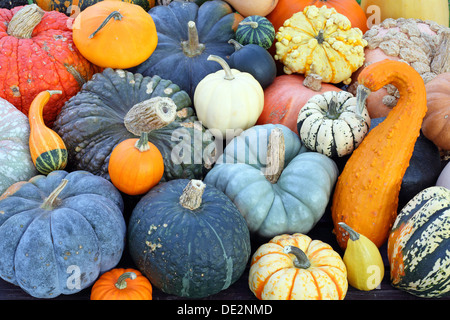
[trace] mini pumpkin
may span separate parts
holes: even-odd
[[[344,15],[337,13],[336,9],[323,6],[319,8],[315,6],[308,6],[285,21],[276,34],[276,53],[273,57],[283,63],[285,74],[298,73],[307,75],[313,72],[321,76],[324,82],[350,84],[352,73],[362,66],[364,62],[364,49],[367,44],[360,29],[352,27],[350,20]]]
[[[328,244],[319,240],[313,240],[307,235],[298,233],[278,235],[259,247],[253,255],[251,260],[249,274],[249,288],[259,300],[344,300],[348,289],[347,272],[345,264],[339,254]]]
[[[0,236],[2,240],[0,244],[0,276],[6,281],[18,286],[33,297],[42,298],[54,298],[62,294],[67,295],[76,293],[92,285],[100,274],[115,267],[121,259],[125,244],[126,227],[122,212],[124,208],[122,197],[115,187],[108,181],[88,172],[78,171],[68,172],[59,170],[52,172],[46,176],[42,175],[35,176],[25,183],[10,187],[12,191],[4,198],[0,202]]]
[[[224,139],[228,136],[227,131],[235,134],[251,127],[255,124],[262,111],[264,104],[264,93],[260,83],[249,73],[230,68],[226,61],[219,56],[211,55],[207,59],[219,63],[223,69],[208,75],[200,81],[195,90],[194,97],[194,105],[198,118],[206,128],[207,128],[217,137]]]
[[[273,26],[269,20],[263,16],[256,15],[252,15],[245,18],[240,22],[236,30],[236,40],[243,45],[251,44],[255,44],[260,46],[265,49],[269,49],[272,45],[275,38],[275,30]]]
[[[329,91],[319,95],[314,95],[303,107],[299,113],[297,121],[297,128],[300,137],[305,146],[314,151],[316,151],[331,157],[341,157],[349,154],[357,148],[369,131],[370,125],[370,117],[364,104],[357,104],[356,98],[351,93],[344,91],[337,92]]]
[[[0,8],[0,46],[2,50],[0,54],[0,88],[0,97],[7,100],[26,115],[32,102],[38,93],[47,90],[59,90],[63,93],[51,97],[43,112],[46,125],[52,126],[57,115],[66,101],[77,93],[83,84],[91,78],[94,73],[101,70],[90,62],[79,52],[73,41],[70,25],[71,19],[64,14],[56,11],[45,12],[36,5],[33,4],[21,7],[16,7],[10,10]]]
[[[155,25],[151,16],[141,7],[131,3],[119,1],[100,1],[82,11],[76,18],[73,25],[73,40],[80,52],[90,61],[96,65],[106,68],[120,68],[122,69],[134,67],[148,59],[157,46],[158,38]]]

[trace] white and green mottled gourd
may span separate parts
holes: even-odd
[[[16,182],[27,180],[38,173],[31,159],[28,143],[30,129],[28,119],[23,113],[6,100],[0,98],[0,195],[10,186]]]

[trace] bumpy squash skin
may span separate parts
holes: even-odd
[[[123,203],[120,193],[106,180],[86,172],[54,171],[47,176],[38,175],[16,188],[14,192],[0,202],[0,237],[0,275],[4,280],[19,286],[31,296],[39,298],[54,298],[61,294],[73,294],[91,285],[101,273],[114,267],[120,261],[125,244],[126,225],[122,214]],[[58,187],[63,179],[68,179],[67,184],[58,196],[56,206],[51,210],[40,208],[46,198]],[[79,287],[70,287],[70,283],[75,283],[69,278],[75,271],[69,266],[78,266],[81,273]]]
[[[346,247],[347,237],[338,223],[343,222],[357,232],[366,236],[379,247],[387,240],[390,229],[397,215],[398,199],[402,180],[410,161],[426,110],[426,93],[424,83],[419,74],[412,67],[402,62],[385,60],[370,65],[363,70],[358,79],[359,83],[363,84],[373,92],[387,84],[392,83],[399,89],[401,99],[383,122],[369,132],[360,145],[351,155],[338,179],[333,197],[332,214],[337,240],[342,249]]]
[[[122,70],[108,69],[101,73],[96,74],[91,81],[87,82],[81,91],[65,105],[55,123],[54,129],[63,138],[69,153],[69,165],[73,168],[79,170],[85,170],[109,179],[108,169],[109,157],[114,147],[123,140],[138,137],[128,131],[124,125],[124,118],[127,112],[136,104],[154,97],[170,97],[176,105],[178,113],[175,121],[163,128],[154,130],[148,134],[149,141],[155,145],[163,156],[165,169],[162,181],[178,178],[201,178],[208,170],[208,164],[203,156],[204,150],[213,142],[205,136],[204,128],[198,123],[191,105],[191,101],[188,95],[175,84],[158,76],[147,77]],[[175,159],[171,157],[179,150],[188,150],[193,151],[188,155],[189,159]]]
[[[141,73],[145,76],[152,76],[156,74],[177,84],[193,98],[194,92],[197,85],[206,75],[222,69],[219,64],[207,61],[207,57],[212,54],[224,58],[234,52],[233,46],[228,44],[228,40],[234,38],[235,32],[233,28],[237,18],[228,4],[221,0],[204,2],[200,7],[194,3],[184,2],[172,2],[167,6],[154,6],[149,12],[156,26],[158,37],[158,45],[150,57],[144,62],[130,71]],[[188,39],[188,21],[195,21],[198,32],[199,42],[206,46],[200,54],[190,57],[184,53],[180,43]]]
[[[245,221],[240,213],[227,196],[214,187],[207,185],[202,197],[202,206],[192,211],[180,205],[180,197],[189,180],[183,179],[177,179],[156,186],[142,198],[133,211],[129,224],[128,235],[128,240],[130,255],[142,273],[148,277],[153,285],[167,293],[190,298],[197,298],[209,296],[227,288],[243,274],[250,255],[250,236]]]
[[[401,211],[398,215],[390,233],[387,246],[390,269],[390,279],[393,287],[403,290],[413,295],[426,298],[450,297],[450,287],[448,283],[450,278],[450,271],[448,249],[450,226],[449,214],[450,210],[450,189],[438,186],[433,186],[418,193]]]

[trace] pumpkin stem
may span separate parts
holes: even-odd
[[[127,284],[126,280],[129,279],[133,280],[137,277],[136,273],[132,272],[125,272],[120,276],[115,284],[115,287],[120,290],[127,288]]]
[[[60,184],[52,191],[52,193],[48,196],[40,207],[41,209],[48,210],[52,210],[58,205],[59,201],[59,199],[57,198],[62,191],[66,186],[68,182],[68,180],[66,179],[62,179]]]
[[[343,222],[339,222],[338,224],[346,231],[349,233],[349,238],[353,241],[355,241],[359,239],[360,238],[360,234],[353,230],[353,229]]]
[[[357,97],[356,113],[357,115],[362,116],[362,114],[366,104],[366,101],[371,91],[371,90],[364,86],[365,85],[360,84],[357,88],[356,99]]]
[[[41,21],[45,13],[45,11],[35,4],[31,4],[25,6],[14,14],[14,15],[8,24],[7,33],[9,35],[21,39],[30,39],[34,29]]]
[[[121,20],[123,16],[119,11],[114,11],[110,13],[101,24],[89,37],[89,38],[93,38],[113,17],[116,20]]]
[[[314,72],[314,67],[315,66],[311,65],[310,70],[311,71],[305,78],[303,82],[303,85],[308,88],[314,91],[318,92],[320,91],[322,87],[321,82],[322,84],[322,77]]]
[[[177,106],[171,98],[167,97],[155,97],[141,102],[133,106],[127,113],[124,118],[124,124],[127,130],[137,136],[141,136],[142,132],[150,132],[164,127],[173,122],[176,118]]]
[[[284,168],[285,156],[285,144],[283,132],[280,128],[275,128],[271,133],[269,137],[269,141],[268,145],[267,154],[266,166],[264,174],[267,180],[273,184],[277,182]]]
[[[148,142],[148,133],[146,132],[142,132],[140,138],[136,143],[135,146],[140,152],[144,152],[149,150],[150,148],[150,146]]]
[[[342,110],[338,107],[340,106],[335,95],[334,94],[329,103],[328,111],[327,112],[326,117],[333,120],[338,119],[342,112]]]
[[[324,31],[325,30],[321,29],[318,34],[315,38],[316,38],[319,44],[322,44],[323,43],[325,39],[324,38]]]
[[[207,60],[214,61],[220,64],[223,69],[225,73],[225,75],[224,79],[228,80],[232,80],[235,78],[232,73],[231,70],[231,69],[227,63],[222,57],[215,55],[209,55],[207,59]]]
[[[228,42],[228,43],[233,45],[235,49],[235,51],[238,51],[244,47],[242,44],[237,41],[233,39],[230,39]]]
[[[439,45],[435,55],[431,63],[431,69],[433,73],[440,74],[450,72],[450,60],[449,56],[450,48],[450,29],[445,27],[439,35],[439,42],[438,40]]]
[[[238,24],[240,25],[249,25],[254,29],[258,28],[259,25],[257,21],[243,21]]]
[[[185,55],[189,57],[194,57],[201,54],[204,50],[205,49],[205,45],[199,42],[198,32],[194,21],[189,21],[188,24],[188,40],[181,43],[182,48]]]
[[[206,186],[201,180],[192,179],[184,189],[182,194],[180,197],[180,204],[185,208],[192,210],[194,210],[200,207],[202,200],[202,196]]]
[[[296,268],[307,269],[311,266],[311,264],[308,258],[304,252],[299,248],[291,245],[290,245],[283,247],[283,253],[288,254],[292,254],[295,256],[295,260],[293,260],[293,263]]]

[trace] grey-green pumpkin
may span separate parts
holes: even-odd
[[[69,165],[71,169],[85,170],[109,179],[108,168],[109,158],[112,151],[117,144],[126,139],[139,137],[143,130],[149,131],[148,136],[149,142],[153,143],[162,154],[164,161],[164,173],[162,181],[183,178],[202,178],[214,161],[215,144],[212,137],[198,121],[193,109],[191,100],[185,91],[181,90],[178,85],[157,75],[150,77],[145,77],[138,73],[107,68],[101,73],[97,73],[84,85],[79,93],[66,102],[55,122],[54,128],[64,141],[69,152]],[[159,121],[158,126],[153,127],[153,118],[147,119],[147,106],[156,102],[164,116],[170,116],[174,112],[175,116],[165,123]]]
[[[7,196],[0,201],[0,262],[0,275],[2,279],[19,286],[31,296],[39,298],[53,298],[63,294],[67,295],[76,293],[90,286],[100,274],[116,266],[120,260],[125,247],[126,227],[122,213],[124,205],[120,194],[110,182],[89,172],[77,171],[69,173],[65,171],[54,171],[47,176],[41,175],[35,176],[27,182],[11,186]]]
[[[232,200],[246,220],[250,231],[254,234],[267,238],[284,233],[308,233],[324,214],[327,205],[339,171],[334,161],[322,154],[310,151],[303,146],[299,138],[293,131],[282,125],[267,124],[252,127],[231,141],[224,150],[224,154],[217,162],[214,167],[205,177],[205,183],[210,184],[222,191]]]

